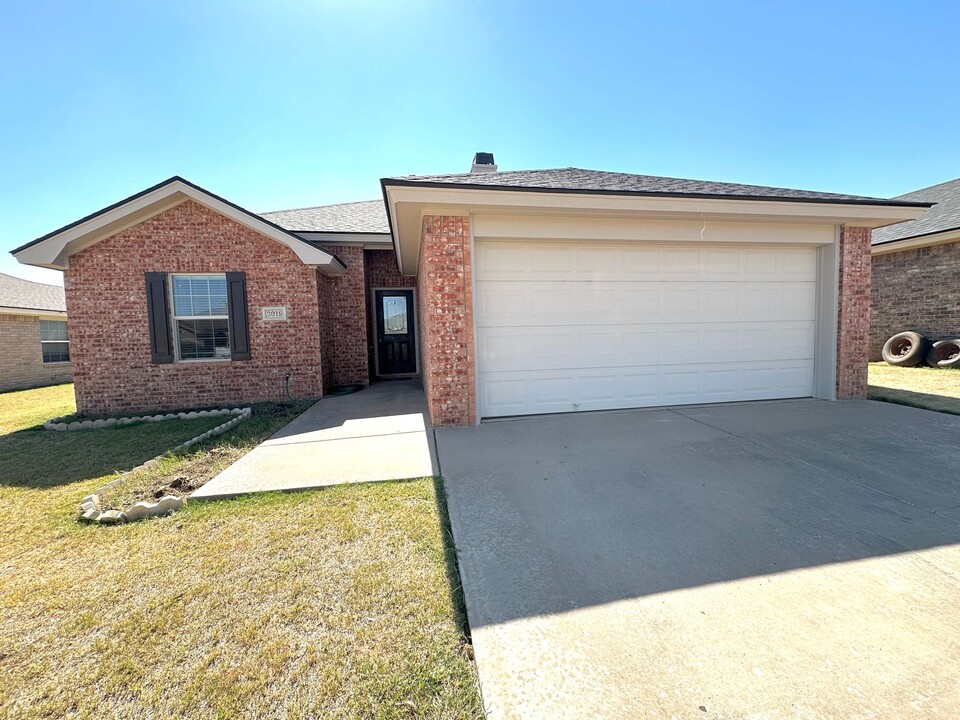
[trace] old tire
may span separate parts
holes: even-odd
[[[884,345],[881,354],[884,361],[891,365],[905,367],[912,367],[917,365],[924,359],[929,349],[929,341],[917,332],[903,332],[895,335],[888,339]]]
[[[960,368],[960,340],[956,339],[944,340],[933,343],[927,354],[926,359],[927,364],[934,368]]]

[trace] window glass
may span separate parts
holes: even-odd
[[[194,359],[227,358],[231,356],[229,341],[228,323],[226,319],[195,319],[191,320],[177,320],[178,341],[181,359]]]
[[[226,275],[173,275],[171,279],[176,334],[179,360],[230,358]]]
[[[402,296],[395,296],[393,297],[383,296],[383,312],[384,334],[407,334],[407,308],[406,297]]]
[[[67,321],[40,320],[40,331],[43,363],[67,362],[70,360],[69,349],[69,341],[67,333]]]

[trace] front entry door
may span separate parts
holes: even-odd
[[[375,290],[377,358],[377,375],[382,376],[412,374],[417,373],[413,299],[413,290],[385,290]]]

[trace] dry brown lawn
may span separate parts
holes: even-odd
[[[77,500],[112,477],[114,473],[135,466],[194,433],[182,423],[161,423],[80,433],[55,433],[26,429],[49,416],[71,411],[66,388],[0,394],[0,528],[0,716],[14,718],[478,718],[482,716],[472,666],[466,658],[451,593],[436,489],[432,480],[342,487],[307,493],[251,496],[229,501],[197,503],[170,517],[117,526],[85,526],[74,521]],[[200,462],[194,452],[183,463]]]
[[[868,396],[872,399],[907,405],[954,414],[960,414],[960,370],[923,367],[908,368],[892,366],[882,362],[869,364],[869,381]]]

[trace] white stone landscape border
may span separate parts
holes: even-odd
[[[230,420],[192,438],[127,472],[82,499],[77,520],[107,524],[122,523],[170,513],[181,508],[185,503],[185,499],[171,495],[164,496],[154,503],[143,501],[135,503],[125,510],[103,510],[100,494],[124,481],[130,475],[159,463],[167,454],[187,449],[198,443],[226,432],[252,415],[252,408],[240,408],[126,418],[113,418],[109,420],[85,421],[76,427],[52,427],[47,429],[59,430],[94,429],[131,424],[135,422],[157,422],[168,419],[194,420],[202,417],[233,416]],[[48,422],[52,424],[63,425],[57,418]],[[94,423],[83,427],[78,427],[87,423]]]
[[[99,429],[117,426],[125,426],[142,422],[159,422],[169,420],[191,420],[208,417],[249,415],[251,408],[220,409],[137,416],[91,420],[64,422],[67,417],[59,417],[51,419],[43,423],[44,429],[54,431],[70,431]]]

